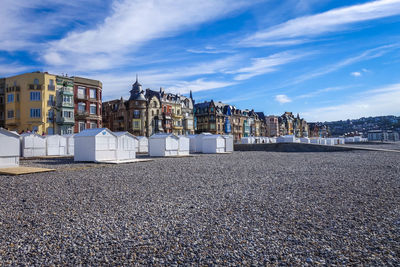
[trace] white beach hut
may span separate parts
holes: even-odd
[[[158,133],[160,134],[155,134],[151,136],[148,140],[149,140],[149,156],[154,157],[176,156],[178,155],[179,145],[179,138],[176,136],[172,134],[168,134]]]
[[[310,138],[310,143],[313,144],[320,144],[320,139],[318,138],[312,138],[311,140]]]
[[[138,143],[138,147],[136,152],[143,153],[148,153],[149,149],[149,141],[147,137],[143,136],[137,136]]]
[[[219,153],[224,153],[225,151],[225,139],[220,135],[211,135],[203,137],[202,141],[202,153],[212,153],[210,154]]]
[[[206,136],[210,136],[213,134],[209,133],[202,133],[197,135],[196,134],[195,143],[195,151],[193,152],[198,153],[202,153],[203,151],[203,140]]]
[[[69,135],[64,135],[62,136],[66,138],[67,148],[67,155],[72,156],[74,155],[74,134],[67,134]]]
[[[234,150],[234,140],[232,135],[222,135],[222,136],[225,140],[225,152],[233,152]]]
[[[65,137],[60,135],[49,135],[45,137],[46,141],[46,155],[49,156],[65,156],[67,153],[67,141]]]
[[[332,146],[336,144],[336,139],[334,138],[329,138],[325,139],[326,141],[326,145],[331,145]]]
[[[302,137],[301,139],[300,137],[300,143],[310,143],[310,139],[306,137]]]
[[[269,143],[277,143],[277,137],[272,137],[270,138],[269,139]]]
[[[286,136],[281,136],[277,137],[277,143],[296,143],[297,141],[294,135],[284,135]]]
[[[337,144],[342,145],[346,144],[345,143],[345,138],[337,138]]]
[[[22,134],[21,135],[21,153],[22,157],[31,157],[46,156],[46,139],[43,137],[35,133],[24,133]]]
[[[355,142],[354,137],[346,137],[345,139],[345,143],[354,143]]]
[[[138,142],[136,137],[130,133],[126,131],[122,132],[114,132],[114,133],[117,137],[117,147],[116,156],[117,160],[128,160],[135,159],[136,157],[136,146]]]
[[[110,161],[117,160],[116,156],[117,146],[117,136],[112,132],[106,128],[97,128],[95,129],[88,129],[83,131],[79,133],[74,136],[74,161],[89,161],[93,162]]]
[[[326,143],[326,139],[324,138],[320,138],[319,140],[319,144],[324,145],[328,144]]]
[[[194,153],[198,152],[196,150],[196,139],[197,135],[187,135],[187,136],[189,139],[189,151],[190,153]]]
[[[0,128],[0,142],[1,146],[0,153],[0,168],[12,167],[19,166],[20,146],[20,135],[16,133],[8,131],[2,128]]]
[[[179,144],[178,155],[189,155],[190,151],[190,141],[189,137],[182,135],[180,135],[178,136],[179,140]]]
[[[241,139],[241,143],[244,144],[252,144],[256,143],[256,139],[253,137],[242,137]]]

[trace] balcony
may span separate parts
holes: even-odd
[[[183,118],[183,115],[179,115],[174,113],[172,113],[172,117],[174,118],[181,119]]]
[[[68,124],[73,125],[75,122],[74,118],[66,117],[57,117],[56,121],[58,125],[59,124]]]
[[[184,127],[180,126],[173,125],[172,128],[178,130],[182,130],[183,128]]]
[[[65,101],[61,102],[62,103],[58,102],[57,105],[59,107],[74,107],[74,104],[70,102],[63,102]]]
[[[38,84],[29,84],[29,89],[32,90],[41,90],[42,89],[42,85]]]
[[[70,95],[73,96],[74,94],[73,95],[73,90],[69,88],[65,87],[63,87],[59,90],[60,94],[66,95]]]

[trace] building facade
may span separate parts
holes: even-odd
[[[93,128],[102,128],[102,118],[101,114],[102,103],[101,99],[102,93],[102,84],[100,81],[79,77],[72,77],[74,85],[74,97],[75,125],[74,132],[77,133],[83,130]]]
[[[5,128],[19,132],[34,131],[40,134],[54,134],[56,128],[55,115],[56,87],[55,89],[56,76],[45,72],[34,72],[32,73],[27,73],[6,78],[5,85]]]
[[[156,133],[162,132],[169,133],[173,133],[177,135],[194,133],[193,110],[193,102],[192,98],[185,97],[178,94],[165,93],[161,87],[159,91],[147,89],[143,92],[142,85],[137,80],[132,86],[129,100],[125,101],[123,99],[108,101],[103,103],[103,118],[104,126],[114,131],[128,131],[137,136],[150,136]]]
[[[280,135],[280,133],[279,120],[277,116],[270,115],[270,116],[265,117],[266,132],[266,136],[271,137],[276,137]]]
[[[61,135],[74,133],[75,118],[74,113],[74,83],[73,79],[65,76],[56,76],[56,109],[55,107],[56,113],[56,122],[57,126],[56,129],[56,133]]]

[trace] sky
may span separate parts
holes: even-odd
[[[129,97],[129,92],[137,74],[143,87],[158,90],[161,86],[168,92],[188,95],[191,89],[196,103],[208,100],[221,101],[241,109],[252,109],[263,112],[267,115],[280,115],[286,111],[298,113],[308,121],[332,121],[384,115],[400,115],[400,0],[355,1],[347,0],[119,0],[82,0],[78,1],[44,0],[1,0],[0,17],[0,77],[7,77],[27,72],[40,71],[99,79],[103,84],[103,101]]]

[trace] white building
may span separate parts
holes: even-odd
[[[138,144],[137,151],[135,152],[144,153],[148,153],[149,149],[149,141],[147,137],[143,136],[137,136]]]
[[[178,136],[179,140],[179,144],[178,155],[189,155],[190,151],[190,138],[187,138],[189,137],[182,135],[180,135]]]
[[[62,136],[66,138],[67,148],[67,155],[72,156],[74,155],[74,134],[67,134],[69,135],[64,135]]]
[[[0,168],[12,167],[19,166],[20,146],[20,136],[16,133],[8,131],[2,128],[0,128],[0,142],[1,146],[0,153]]]
[[[128,132],[124,131],[126,132],[114,132],[114,133],[117,137],[117,149],[116,156],[117,160],[126,160],[135,159],[136,157],[136,146],[138,143],[138,141],[136,137]]]
[[[46,156],[46,139],[43,137],[35,133],[24,133],[22,134],[21,135],[21,156],[24,157],[35,157]]]
[[[222,136],[225,140],[225,152],[233,152],[234,150],[234,140],[232,135],[224,135]]]
[[[117,137],[114,133],[109,130],[105,128],[97,128],[95,129],[89,129],[82,131],[74,136],[74,161],[88,161],[92,162],[109,161],[117,160]]]
[[[203,151],[203,138],[207,136],[211,136],[213,134],[209,133],[202,133],[197,135],[196,134],[195,145],[196,149],[195,150],[196,153],[202,153]]]
[[[46,141],[46,155],[49,156],[63,156],[67,155],[67,141],[65,137],[60,135],[49,135],[45,137]]]
[[[209,136],[204,136],[202,139],[202,153],[212,153],[210,154],[219,153],[224,153],[225,151],[225,138],[224,138],[220,135],[207,135]]]
[[[148,141],[149,145],[149,156],[154,157],[178,156],[179,144],[179,138],[176,136],[172,134],[168,134],[158,133],[160,134],[155,134],[149,137]]]
[[[241,143],[244,144],[252,144],[256,143],[256,139],[253,137],[242,137],[241,139]]]

